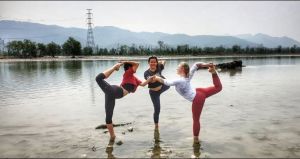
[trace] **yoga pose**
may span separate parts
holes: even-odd
[[[96,81],[102,90],[105,94],[105,103],[106,121],[106,125],[108,130],[110,134],[110,139],[113,140],[116,138],[113,128],[112,120],[113,112],[115,104],[115,100],[121,98],[125,96],[129,93],[134,93],[136,90],[138,86],[144,86],[148,84],[151,80],[153,80],[154,76],[150,77],[146,81],[142,82],[137,78],[134,75],[139,65],[139,63],[131,61],[124,61],[116,64],[111,68],[101,73],[96,77]],[[120,66],[124,65],[124,69],[125,71],[123,75],[123,79],[121,85],[119,86],[115,85],[111,85],[104,80],[105,79],[109,77],[115,70],[118,71],[120,67]]]
[[[170,87],[163,84],[157,81],[153,81],[149,83],[148,82],[149,93],[151,98],[152,104],[153,102],[154,112],[153,117],[155,125],[155,128],[158,128],[159,119],[160,109],[160,95],[164,92],[170,88]],[[144,78],[147,79],[154,75],[164,78],[161,73],[162,73],[163,68],[164,70],[165,61],[158,61],[157,57],[156,56],[152,56],[148,58],[149,69],[144,72]]]
[[[212,63],[208,64],[199,62],[194,64],[190,71],[188,63],[183,62],[179,64],[177,69],[177,73],[180,77],[180,78],[173,80],[167,80],[157,76],[154,79],[169,86],[175,86],[176,91],[182,96],[186,99],[192,102],[193,125],[193,129],[194,141],[198,143],[199,143],[199,138],[198,138],[200,130],[200,117],[204,103],[206,98],[219,92],[222,90],[222,85],[219,78],[214,65]],[[213,84],[214,86],[209,87],[205,88],[199,88],[193,89],[190,83],[191,80],[196,70],[200,69],[202,68],[208,68],[208,71],[212,74]]]

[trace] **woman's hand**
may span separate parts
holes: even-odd
[[[149,76],[149,78],[143,82],[139,84],[141,85],[139,86],[143,86],[143,87],[153,80],[155,77],[156,76]]]
[[[113,66],[114,70],[118,71],[119,69],[124,63],[120,62],[119,62]]]
[[[157,81],[161,83],[164,83],[163,78],[159,77],[161,76],[153,75],[156,77],[152,80]]]

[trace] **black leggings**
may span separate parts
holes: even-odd
[[[96,77],[96,81],[102,90],[105,94],[105,102],[106,120],[106,124],[111,124],[112,122],[113,111],[114,109],[115,103],[115,99],[119,99],[123,97],[123,89],[119,86],[115,85],[111,85],[104,80],[105,79],[105,75],[102,73],[101,73]]]
[[[170,87],[171,86],[162,85],[161,89],[159,91],[155,91],[149,90],[149,92],[154,108],[154,113],[153,115],[154,123],[158,123],[159,122],[160,106],[160,97],[161,93],[162,93],[169,89]]]

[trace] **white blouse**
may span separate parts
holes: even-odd
[[[198,63],[194,63],[190,70],[188,78],[180,77],[176,79],[172,80],[163,79],[165,85],[171,86],[175,86],[176,91],[182,96],[186,99],[192,102],[193,102],[194,99],[196,95],[196,91],[195,88],[192,87],[190,82],[196,70],[198,69],[197,64],[204,64],[201,62],[196,62]]]

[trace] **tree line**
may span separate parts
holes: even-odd
[[[20,58],[31,58],[49,56],[55,57],[56,56],[73,56],[71,57],[79,56],[102,55],[116,55],[120,56],[143,55],[153,55],[151,54],[160,55],[191,55],[195,56],[202,55],[219,55],[242,54],[289,54],[300,53],[300,47],[295,45],[291,47],[285,47],[279,46],[275,48],[267,48],[262,45],[255,47],[240,47],[239,45],[235,45],[231,47],[226,47],[222,46],[216,47],[200,47],[190,46],[186,44],[184,45],[177,45],[176,47],[172,47],[167,45],[162,41],[158,41],[158,47],[152,47],[138,46],[134,44],[130,46],[125,45],[121,45],[115,48],[101,48],[97,47],[93,49],[89,47],[82,47],[81,43],[72,37],[69,37],[62,45],[56,44],[55,42],[47,43],[49,44],[37,43],[26,39],[22,41],[12,41],[8,43],[6,47],[7,49],[4,55],[12,56]]]

